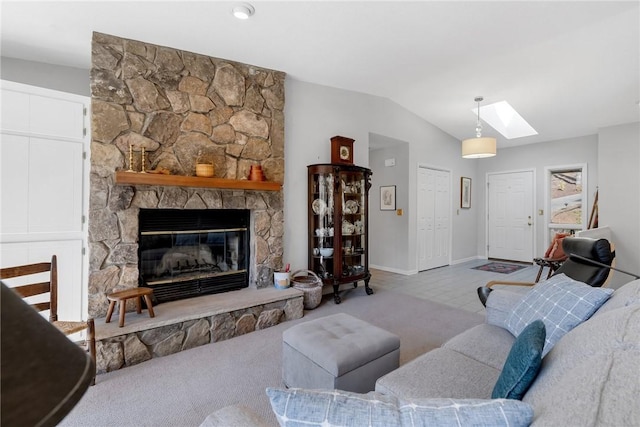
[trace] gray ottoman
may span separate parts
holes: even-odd
[[[287,387],[334,389],[363,393],[374,390],[376,379],[399,367],[399,354],[400,340],[398,336],[354,317],[341,313],[302,323],[290,328],[283,333],[283,381]]]

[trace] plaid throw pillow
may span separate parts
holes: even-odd
[[[271,402],[272,408],[281,427],[342,427],[346,426],[353,427],[410,427],[431,425],[440,427],[479,426],[489,426],[522,427],[529,426],[533,418],[533,411],[530,405],[517,400],[501,399],[486,400],[478,399],[399,399],[374,392],[361,394],[338,390],[279,389],[275,388],[267,388],[266,392]]]
[[[562,273],[534,286],[514,309],[506,323],[507,329],[516,337],[523,331],[525,327],[535,320],[542,320],[546,328],[546,339],[542,356],[544,357],[563,336],[572,329],[589,318],[613,293],[613,289],[603,288],[595,288],[581,282],[575,281]]]

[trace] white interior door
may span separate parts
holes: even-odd
[[[86,246],[86,225],[82,219],[87,210],[86,192],[88,179],[83,152],[88,151],[89,137],[84,128],[90,98],[11,82],[2,81],[2,106],[0,128],[0,266],[5,267],[31,263],[50,261],[53,254],[58,256],[58,303],[60,320],[75,320],[86,317],[87,308],[86,281],[87,271],[83,250]]]
[[[488,175],[488,257],[493,258],[525,262],[531,262],[533,258],[533,175],[533,171],[523,171],[519,172],[497,173]]]
[[[418,197],[417,204],[418,211],[417,226],[418,270],[421,271],[442,266],[449,264],[450,242],[450,172],[423,167],[419,167],[417,178]]]

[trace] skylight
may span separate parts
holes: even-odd
[[[502,101],[495,103],[480,107],[480,115],[483,120],[508,139],[512,139],[539,134],[536,130],[524,120],[516,110],[506,101]],[[477,108],[472,109],[474,115],[477,115]]]

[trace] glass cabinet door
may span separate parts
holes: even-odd
[[[369,271],[368,256],[368,193],[371,185],[370,181],[371,173],[369,169],[352,165],[330,164],[316,164],[308,166],[308,261],[309,269],[322,278],[323,284],[333,286],[335,304],[341,303],[340,286],[348,283],[357,288],[359,281],[363,281],[367,295],[371,295],[373,291],[369,286],[371,275]]]
[[[339,176],[341,207],[341,260],[342,266],[341,271],[343,277],[358,276],[365,273],[366,239],[367,202],[365,197],[366,193],[364,174],[355,172],[340,172]]]
[[[335,182],[333,172],[313,174],[310,182],[312,198],[311,205],[311,211],[312,215],[309,240],[312,244],[311,252],[313,266],[312,270],[318,274],[322,279],[329,279],[334,277],[334,255],[334,241],[335,235],[334,212],[335,208],[334,203],[334,186]]]

